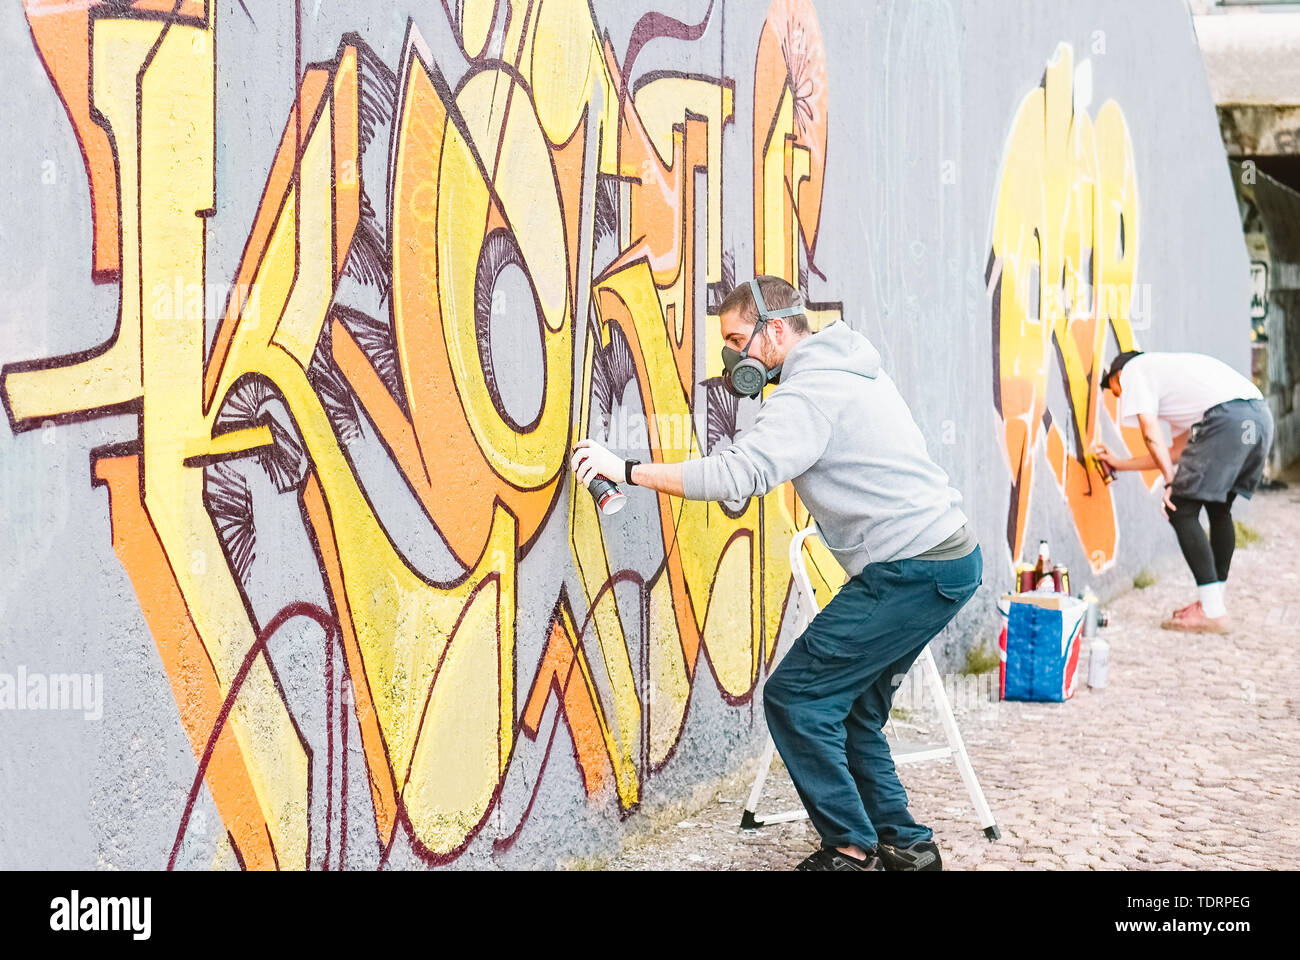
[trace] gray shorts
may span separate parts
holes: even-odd
[[[1234,399],[1211,407],[1191,429],[1190,437],[1177,466],[1172,486],[1172,496],[1207,502],[1224,502],[1232,492],[1249,499],[1261,480],[1274,433],[1274,421],[1263,400]]]

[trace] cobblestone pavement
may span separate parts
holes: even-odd
[[[999,842],[986,842],[978,826],[968,794],[950,761],[900,766],[915,818],[932,826],[948,869],[1187,869],[1300,868],[1300,487],[1257,493],[1247,512],[1237,511],[1262,539],[1237,549],[1226,596],[1235,626],[1230,636],[1165,632],[1158,625],[1171,610],[1195,599],[1191,575],[1175,556],[1152,586],[1132,590],[1108,603],[1110,663],[1108,688],[1094,692],[1086,686],[1088,653],[1081,655],[1078,692],[1063,704],[995,702],[958,687],[951,695],[972,762],[1003,835]],[[587,865],[613,869],[787,870],[815,848],[818,837],[806,820],[745,832],[738,828],[754,769],[753,763],[696,793],[694,799],[643,818],[649,823],[626,839],[618,856]],[[794,789],[778,759],[767,782],[759,814],[799,808]],[[942,741],[942,731],[932,713],[921,708],[893,726],[904,741]]]

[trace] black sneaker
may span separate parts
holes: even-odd
[[[919,841],[909,846],[897,846],[881,843],[877,844],[877,851],[886,871],[942,871],[942,862],[937,845],[932,841]]]
[[[885,869],[880,860],[872,851],[864,861],[830,848],[820,848],[793,869],[800,871],[881,871]]]

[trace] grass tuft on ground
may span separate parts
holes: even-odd
[[[1259,542],[1263,539],[1262,534],[1250,525],[1239,520],[1234,520],[1234,524],[1236,537],[1236,545],[1239,547],[1246,547]]]
[[[967,650],[965,665],[961,673],[968,675],[980,675],[997,669],[1000,662],[999,654],[995,651],[991,651],[986,644],[982,643],[978,646]]]

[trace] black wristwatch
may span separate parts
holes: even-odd
[[[633,466],[640,465],[641,461],[633,459],[629,459],[625,461],[625,482],[630,485],[637,485],[632,477]]]

